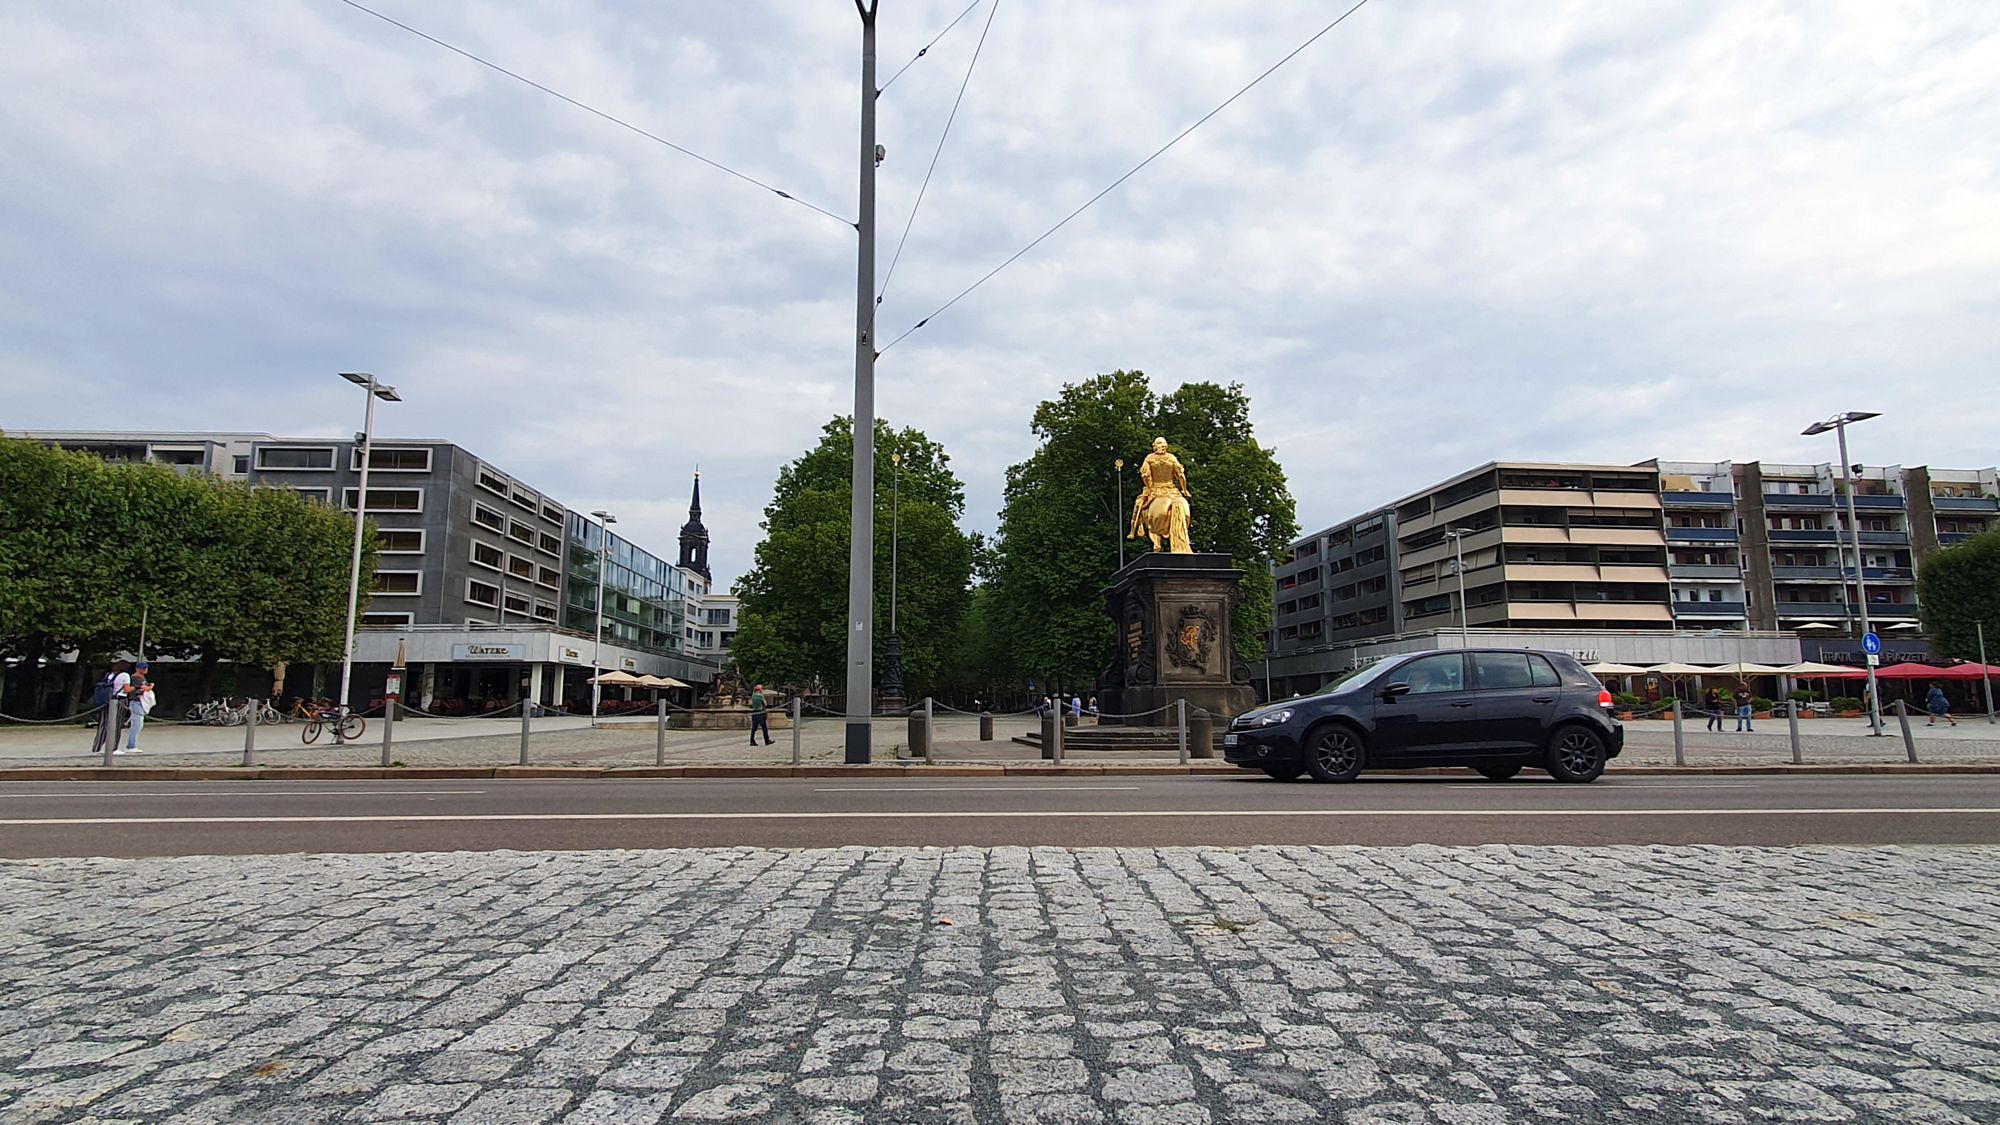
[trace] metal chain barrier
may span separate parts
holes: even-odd
[[[97,714],[103,708],[91,707],[63,718],[38,719],[14,716],[0,713],[0,721],[23,724],[46,725],[74,722]],[[152,720],[148,715],[149,724]]]

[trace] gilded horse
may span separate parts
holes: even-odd
[[[1135,499],[1129,538],[1137,539],[1143,535],[1150,539],[1153,551],[1159,551],[1164,540],[1170,553],[1192,553],[1189,537],[1191,514],[1188,499],[1189,493],[1184,466],[1170,450],[1166,438],[1154,439],[1152,450],[1139,468],[1143,489]]]

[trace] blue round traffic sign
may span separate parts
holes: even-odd
[[[1879,655],[1882,651],[1882,644],[1878,634],[1869,631],[1862,639],[1862,646],[1865,653],[1871,655]]]

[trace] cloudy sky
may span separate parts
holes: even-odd
[[[1120,367],[1145,369],[1162,389],[1196,378],[1244,383],[1311,530],[1490,458],[1832,460],[1800,427],[1839,408],[1886,411],[1853,437],[1869,462],[1988,467],[2000,459],[2000,6],[1984,0],[1738,0],[1657,5],[1376,0],[1038,249],[882,357],[879,412],[944,441],[968,485],[970,523],[991,528],[1006,466],[1031,452],[1030,411],[1063,382]],[[851,405],[854,232],[332,0],[28,1],[0,8],[0,426],[351,432],[361,405],[337,370],[374,370],[407,398],[379,415],[385,434],[449,438],[576,507],[614,509],[636,540],[668,555],[699,463],[719,579],[746,568],[775,471]],[[883,338],[901,333],[1296,46],[1340,10],[1319,2],[1001,3],[881,314]],[[377,10],[846,217],[855,213],[859,30],[851,0],[667,4],[620,0],[367,0]],[[993,1],[986,0],[881,97],[881,245],[886,266]],[[881,0],[884,79],[967,3]]]

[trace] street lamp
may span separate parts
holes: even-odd
[[[1451,528],[1444,532],[1445,537],[1452,541],[1454,556],[1454,573],[1456,574],[1461,628],[1461,648],[1469,647],[1469,607],[1466,601],[1463,573],[1462,538],[1476,530],[1467,528]]]
[[[598,552],[595,635],[594,633],[591,720],[593,728],[597,725],[601,699],[602,678],[601,651],[603,624],[603,597],[608,556],[609,526],[617,522],[616,517],[603,510],[597,510],[590,514],[600,522],[600,543]]]
[[[890,457],[892,464],[892,520],[891,631],[885,647],[882,678],[882,703],[885,711],[900,708],[906,705],[898,628],[899,532],[899,505],[900,451],[892,451]]]
[[[1124,464],[1123,458],[1114,458],[1114,465],[1117,493],[1116,510],[1114,514],[1115,528],[1115,536],[1118,544],[1119,568],[1121,572],[1125,565],[1125,546],[1127,526],[1124,521],[1124,512],[1122,502],[1122,471]]]
[[[1815,436],[1831,430],[1837,434],[1842,482],[1855,564],[1856,591],[1861,628],[1864,635],[1873,632],[1868,614],[1864,567],[1845,429],[1846,425],[1878,417],[1880,412],[1849,412],[1841,412],[1824,421],[1814,423],[1801,432],[1805,436]],[[1875,662],[1871,659],[1866,662],[1869,722],[1872,736],[1882,736],[1879,693]]]
[[[359,594],[359,568],[363,546],[367,485],[371,457],[373,413],[376,400],[402,401],[394,388],[380,383],[372,373],[341,372],[342,379],[365,389],[364,428],[360,435],[360,470],[355,511],[350,576],[340,692],[340,708],[345,712],[350,697],[353,653]],[[343,742],[340,723],[334,723],[335,743]]]

